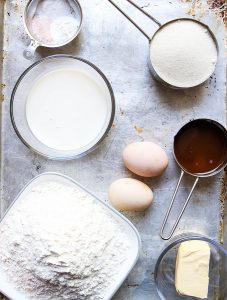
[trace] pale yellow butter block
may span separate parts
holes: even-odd
[[[208,295],[209,277],[210,248],[207,242],[195,240],[190,241],[182,242],[178,250],[177,258],[176,262],[175,279],[175,286],[178,293],[182,295],[192,296],[197,297],[202,299],[206,299]]]

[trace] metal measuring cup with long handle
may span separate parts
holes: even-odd
[[[30,38],[30,43],[26,49],[24,50],[23,55],[25,58],[31,60],[34,56],[36,49],[40,46],[51,48],[54,48],[63,46],[71,42],[79,33],[81,29],[83,19],[83,15],[82,8],[78,0],[67,0],[67,4],[71,13],[71,14],[77,23],[77,27],[74,31],[72,35],[66,40],[57,42],[58,43],[49,43],[46,41],[42,40],[40,36],[35,36],[32,30],[31,21],[34,17],[36,13],[36,11],[41,2],[44,3],[44,0],[43,1],[39,0],[29,0],[26,5],[24,10],[24,14],[23,18],[24,24],[25,29]],[[62,0],[57,0],[60,1]]]
[[[218,173],[224,169],[227,164],[227,130],[219,123],[213,120],[207,119],[197,119],[188,123],[181,128],[175,136],[174,139],[173,152],[175,160],[181,169],[181,173],[175,189],[169,206],[165,215],[163,223],[161,227],[160,235],[162,239],[167,240],[171,238],[186,208],[188,204],[192,194],[200,178],[209,177],[214,175]],[[204,167],[204,162],[203,165],[203,170],[195,171],[189,170],[188,166],[192,161],[198,164],[193,156],[193,150],[189,142],[187,145],[187,149],[188,153],[184,152],[186,148],[182,148],[182,154],[178,155],[177,147],[180,146],[182,134],[185,134],[185,139],[190,138],[186,134],[188,130],[193,129],[194,141],[196,141],[195,138],[199,126],[203,126],[205,128],[211,126],[216,132],[216,137],[220,137],[221,144],[216,144],[210,140],[211,144],[212,152],[217,150],[217,158],[218,160],[217,165],[215,165],[209,169]],[[195,178],[193,185],[185,202],[175,222],[168,235],[164,234],[165,227],[172,209],[178,190],[184,175],[187,173]],[[205,144],[200,154],[205,157],[208,150]],[[182,163],[181,155],[186,156]],[[210,164],[212,165],[213,161],[210,158]],[[203,142],[201,139],[201,143]],[[219,146],[222,145],[222,147]]]
[[[180,21],[187,21],[187,20],[199,25],[203,26],[204,30],[208,32],[210,36],[214,43],[216,49],[217,55],[218,57],[218,44],[215,36],[209,27],[205,24],[201,22],[191,18],[182,18],[174,19],[170,21],[163,24],[150,14],[139,6],[134,1],[130,0],[125,0],[128,2],[141,12],[147,17],[157,24],[159,28],[155,31],[155,33],[151,36],[139,25],[113,0],[108,0],[111,4],[127,18],[149,41],[149,66],[151,73],[155,79],[164,85],[171,88],[176,89],[181,89],[190,88],[198,85],[201,84],[207,80],[212,74],[214,70],[214,68],[206,77],[206,78],[201,79],[201,82],[194,84],[190,86],[179,86],[172,84],[168,83],[167,81],[162,78],[160,74],[158,74],[153,65],[150,53],[151,45],[154,39],[159,32],[165,27],[173,23]],[[214,66],[215,68],[216,63],[216,61]]]

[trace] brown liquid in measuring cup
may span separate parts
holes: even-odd
[[[227,153],[227,138],[225,132],[215,124],[211,122],[204,120],[196,120],[189,123],[181,129],[175,137],[174,144],[174,150],[176,158],[179,163],[184,169],[190,173],[197,174],[207,173],[216,169],[225,161]]]

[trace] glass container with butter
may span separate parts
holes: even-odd
[[[226,270],[227,270],[227,250],[214,241],[202,236],[186,236],[176,240],[167,246],[160,255],[156,264],[154,277],[157,291],[160,299],[165,300],[192,299],[206,299],[211,300],[218,299],[222,300],[227,299]]]

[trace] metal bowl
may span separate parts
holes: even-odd
[[[37,6],[40,2],[40,0],[29,0],[26,5],[24,11],[23,19],[26,32],[29,36],[31,40],[29,46],[25,49],[23,54],[26,59],[32,59],[36,50],[37,47],[42,46],[51,48],[60,47],[65,45],[69,43],[78,36],[79,33],[81,29],[83,21],[83,15],[82,8],[78,0],[69,0],[68,3],[69,7],[70,5],[71,13],[78,24],[77,28],[72,36],[66,40],[60,43],[47,43],[43,41],[33,34],[31,30],[31,25],[29,24],[29,20],[34,13],[35,10]]]
[[[10,109],[11,120],[16,133],[22,142],[30,149],[46,158],[58,160],[68,160],[80,157],[90,152],[96,148],[105,137],[112,125],[115,112],[115,100],[112,88],[109,82],[101,70],[91,63],[81,58],[65,55],[54,55],[42,59],[35,63],[25,70],[16,83],[11,96]],[[107,103],[107,113],[105,118],[105,122],[102,129],[94,139],[86,145],[80,148],[69,150],[58,150],[51,148],[44,144],[34,135],[29,126],[26,116],[26,108],[27,98],[33,84],[39,77],[55,69],[62,67],[62,66],[66,66],[87,72],[92,79],[99,84],[105,96]]]
[[[155,23],[159,27],[151,37],[150,34],[149,34],[133,19],[113,0],[108,0],[111,4],[127,18],[149,41],[149,49],[148,62],[150,71],[152,75],[158,82],[167,87],[174,89],[182,89],[191,88],[199,85],[206,81],[213,73],[217,62],[216,62],[212,71],[207,78],[202,80],[199,82],[197,84],[185,87],[181,86],[176,86],[169,83],[165,80],[156,72],[154,67],[152,63],[151,54],[151,50],[150,49],[154,38],[157,34],[159,32],[165,27],[172,23],[184,20],[188,20],[199,24],[204,27],[204,29],[208,31],[210,34],[216,47],[217,53],[217,60],[218,58],[219,50],[217,40],[215,36],[209,27],[205,24],[199,21],[192,18],[181,18],[173,19],[163,24],[162,24],[155,18],[145,10],[138,5],[134,0],[127,0],[129,3],[141,12],[147,17]]]

